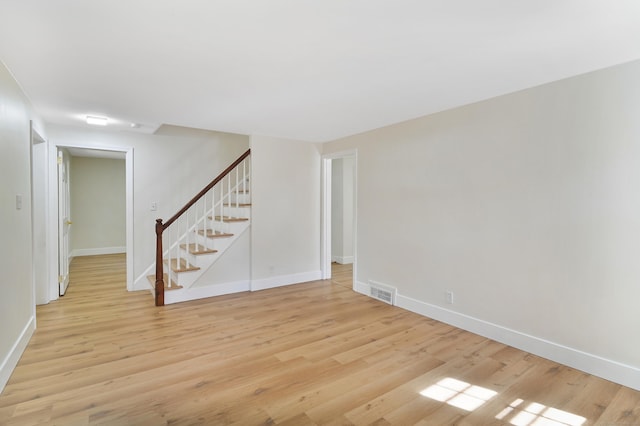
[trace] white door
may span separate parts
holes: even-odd
[[[69,233],[71,222],[70,214],[69,183],[68,163],[62,150],[58,150],[58,206],[59,212],[58,216],[59,226],[59,264],[58,268],[59,274],[59,292],[60,296],[65,294],[69,281]]]

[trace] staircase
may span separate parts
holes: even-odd
[[[195,298],[188,292],[203,274],[217,262],[242,234],[248,231],[251,222],[250,175],[250,150],[248,150],[164,224],[160,218],[156,222],[156,274],[148,277],[154,289],[156,306],[167,304]]]

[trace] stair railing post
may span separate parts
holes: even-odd
[[[156,237],[156,268],[155,291],[155,306],[164,306],[164,286],[163,257],[162,236],[164,229],[162,219],[157,219],[155,227]]]

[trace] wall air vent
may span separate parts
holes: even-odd
[[[370,296],[376,299],[391,305],[395,305],[396,288],[369,280],[370,292]]]

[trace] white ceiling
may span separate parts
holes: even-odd
[[[506,93],[640,58],[640,0],[629,0],[153,0],[103,1],[72,0],[0,0],[0,58],[14,75],[46,122],[80,125],[86,114],[110,117],[112,128],[128,128],[131,122],[142,125],[135,131],[152,132],[161,124],[316,141],[331,140]]]

